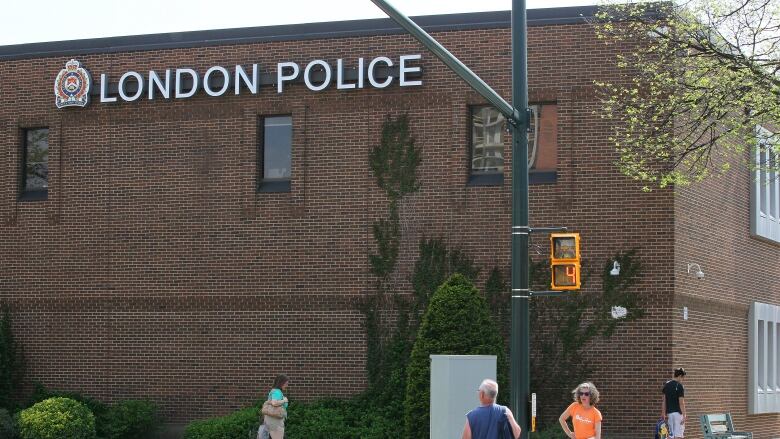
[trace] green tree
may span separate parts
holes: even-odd
[[[501,388],[507,391],[507,360],[504,342],[491,316],[486,300],[466,277],[460,274],[454,274],[438,288],[431,298],[421,323],[408,366],[408,374],[404,408],[404,417],[405,437],[412,439],[429,437],[430,363],[430,354],[454,355],[497,355],[498,379]]]
[[[677,2],[630,2],[609,0],[592,22],[599,38],[616,48],[619,78],[597,83],[601,96],[603,117],[611,121],[614,131],[610,139],[620,153],[619,168],[627,175],[645,183],[646,187],[689,184],[726,171],[738,162],[751,167],[780,168],[780,162],[771,159],[757,165],[749,160],[749,150],[759,144],[756,126],[765,126],[777,132],[780,113],[780,0],[749,1],[741,0],[688,0]],[[760,144],[773,144],[776,134],[766,133],[767,141]]]

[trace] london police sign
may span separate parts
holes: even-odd
[[[110,78],[108,74],[100,74],[99,87],[92,87],[90,73],[76,60],[70,60],[57,76],[54,84],[55,102],[58,108],[87,105],[89,96],[99,96],[100,103],[130,102],[142,99],[183,99],[191,97],[202,91],[208,96],[217,97],[228,94],[239,95],[243,93],[258,94],[262,86],[274,85],[277,93],[283,93],[286,84],[302,81],[309,90],[316,92],[332,88],[343,90],[370,88],[383,89],[396,82],[402,87],[422,85],[422,70],[419,64],[421,54],[399,56],[396,60],[381,56],[368,60],[360,57],[349,67],[343,59],[337,59],[334,65],[318,58],[303,66],[291,61],[279,62],[274,71],[263,73],[257,63],[250,66],[236,65],[230,68],[216,65],[201,72],[191,68],[179,68],[144,72],[128,71],[116,78]]]

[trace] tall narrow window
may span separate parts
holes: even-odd
[[[780,198],[777,193],[780,192],[780,184],[777,183],[778,176],[777,171],[779,165],[778,160],[779,155],[776,147],[768,150],[768,166],[769,174],[767,180],[769,191],[769,215],[776,220],[780,217]]]
[[[780,306],[755,302],[750,305],[748,317],[748,414],[780,413],[780,392],[778,392],[779,362],[778,352],[780,331]]]
[[[775,380],[776,390],[780,395],[780,322],[776,322],[776,329],[775,346],[770,346],[770,349],[773,349],[775,352],[775,359],[776,363],[775,372]]]
[[[25,200],[46,200],[48,191],[48,138],[49,132],[48,128],[24,129],[23,136],[23,144],[21,157],[20,199]]]
[[[504,164],[504,136],[506,128],[504,116],[495,108],[488,106],[472,107],[471,116],[471,150],[470,171],[472,183],[500,183],[503,176]]]
[[[778,159],[779,151],[777,135],[759,126],[756,130],[758,142],[755,152],[753,179],[751,194],[751,233],[758,237],[780,243],[780,177],[777,171],[779,164]]]
[[[764,320],[758,320],[758,364],[757,387],[758,391],[762,392],[766,390],[766,352],[766,328]]]
[[[759,190],[760,202],[760,215],[765,216],[768,211],[767,206],[768,172],[767,172],[769,152],[767,145],[763,144],[761,146],[759,162],[759,176],[760,186]]]
[[[292,141],[292,120],[291,116],[260,117],[259,130],[259,138],[261,142],[258,149],[259,191],[268,192],[290,192]]]
[[[557,103],[531,104],[532,114],[529,133],[528,151],[529,157],[529,183],[554,183],[557,178],[557,142],[558,108]]]
[[[767,358],[767,380],[766,387],[767,391],[774,391],[775,387],[775,358],[774,339],[775,327],[774,322],[767,322],[767,344],[766,348]]]

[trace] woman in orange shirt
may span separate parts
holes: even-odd
[[[601,428],[602,416],[600,411],[593,406],[599,402],[599,393],[595,386],[589,382],[581,384],[572,391],[574,401],[564,412],[560,417],[559,421],[566,435],[572,439],[601,439]],[[571,417],[574,432],[570,431],[567,421]]]

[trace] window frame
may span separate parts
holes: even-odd
[[[472,166],[474,154],[474,147],[473,143],[474,129],[473,119],[475,110],[488,107],[496,108],[489,104],[481,103],[477,104],[468,105],[467,130],[467,150],[468,148],[467,161],[468,176],[467,183],[468,186],[498,186],[503,185],[505,171],[489,172],[485,172],[474,174]],[[558,175],[557,169],[554,171],[538,171],[529,169],[528,172],[529,185],[552,184],[556,184]],[[529,104],[529,108],[546,105],[557,104],[557,102],[540,102]],[[507,139],[511,134],[507,132]],[[556,168],[558,163],[556,156]],[[510,140],[510,150],[512,148]],[[505,124],[509,122],[505,120]]]
[[[293,129],[293,116],[289,113],[283,113],[281,114],[275,114],[259,115],[257,118],[257,141],[256,146],[257,150],[256,177],[256,190],[258,193],[291,192],[292,168]],[[266,179],[264,175],[265,151],[265,130],[266,120],[275,117],[290,117],[291,138],[290,145],[290,152],[291,156],[290,163],[291,174],[289,178],[280,178]]]
[[[780,306],[756,302],[750,304],[748,322],[748,415],[775,413],[780,413],[780,365],[778,361],[780,357]]]
[[[50,129],[48,126],[31,126],[22,128],[20,130],[19,152],[17,189],[19,201],[46,201],[48,198],[48,174],[47,177],[47,188],[43,189],[30,190],[26,189],[27,183],[28,143],[27,140],[29,131],[41,130],[45,129],[47,132],[47,171],[48,169],[48,153],[50,145],[49,137]]]
[[[774,162],[775,166],[780,158],[780,149],[776,143],[769,148],[764,148],[766,138],[775,134],[761,126],[757,124],[756,129],[757,144],[753,153],[753,168],[750,173],[752,178],[750,215],[751,219],[751,235],[761,240],[775,244],[780,245],[780,177],[776,172],[772,172],[764,166],[762,158],[766,154],[767,162]],[[774,195],[774,199],[770,198]]]
[[[504,179],[504,170],[500,171],[473,173],[474,146],[473,142],[474,136],[474,115],[476,111],[485,108],[496,108],[489,104],[475,104],[473,105],[468,105],[467,130],[467,146],[468,152],[467,156],[468,180],[468,185],[473,186],[486,186],[503,185]],[[504,140],[502,136],[502,146],[505,150]],[[504,123],[507,123],[506,118]]]

